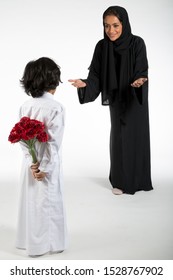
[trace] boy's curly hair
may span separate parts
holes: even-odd
[[[40,97],[44,94],[45,91],[48,91],[54,89],[58,86],[61,81],[60,76],[61,75],[60,68],[52,59],[46,57],[42,57],[37,60],[33,61],[31,61],[26,65],[22,79],[20,81],[21,85],[23,86],[25,91],[27,95],[31,95],[33,98]]]

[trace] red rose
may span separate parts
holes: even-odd
[[[44,131],[38,135],[37,138],[39,142],[47,142],[48,140],[48,134]]]
[[[17,123],[14,127],[15,130],[17,134],[22,135],[23,129],[23,127],[19,124],[21,123]]]
[[[25,142],[25,143],[28,147],[30,153],[32,157],[34,163],[38,162],[37,161],[36,156],[34,150],[35,149],[34,145],[37,140],[40,142],[47,142],[48,140],[48,134],[43,130],[45,130],[45,126],[44,123],[34,119],[30,119],[29,117],[22,117],[20,121],[17,123],[15,125],[11,131],[9,136],[8,139],[11,143],[15,143],[21,141]]]
[[[21,135],[17,133],[15,129],[13,128],[11,132],[10,133],[9,138],[8,136],[8,141],[12,142],[10,143],[15,143],[20,141],[21,139]]]
[[[18,124],[22,126],[23,128],[27,128],[26,127],[30,121],[30,118],[28,117],[22,117],[19,123]]]

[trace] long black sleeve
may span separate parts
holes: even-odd
[[[90,67],[89,68],[89,73],[87,79],[82,79],[86,84],[87,86],[84,88],[79,88],[78,91],[79,102],[82,104],[94,101],[99,95],[100,93],[100,78],[101,60],[101,48],[102,46],[101,41],[99,41],[96,46],[94,52]]]

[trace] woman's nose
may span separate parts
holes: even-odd
[[[109,31],[109,33],[113,33],[114,31],[114,27],[112,26],[110,26]]]

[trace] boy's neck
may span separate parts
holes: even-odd
[[[51,89],[53,90],[49,90],[48,92],[53,95],[54,95],[54,94],[56,90],[57,89]]]

